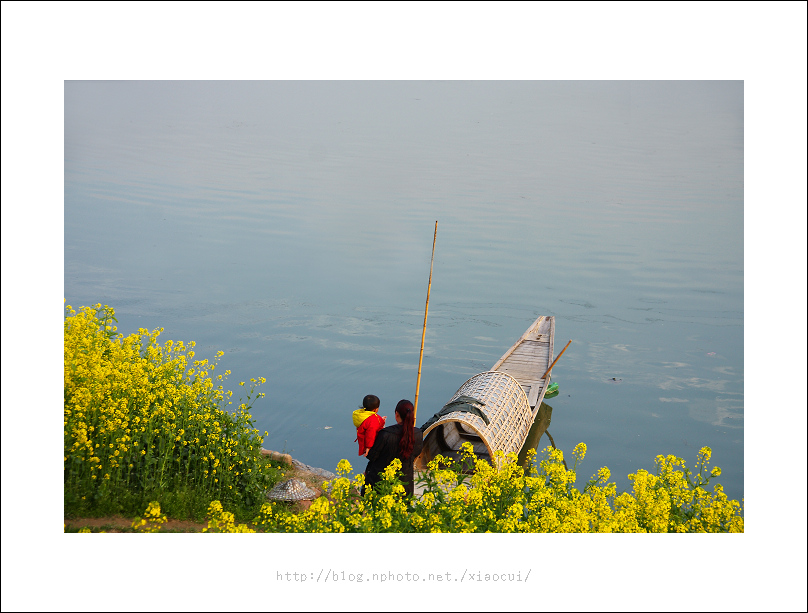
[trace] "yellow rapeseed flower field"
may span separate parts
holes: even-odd
[[[575,466],[567,470],[562,451],[548,447],[537,461],[535,450],[529,454],[529,470],[519,465],[515,454],[496,453],[493,464],[476,457],[469,443],[462,447],[460,463],[439,456],[430,463],[428,472],[424,473],[425,491],[419,498],[407,498],[400,482],[400,461],[394,460],[385,472],[377,488],[360,497],[358,493],[364,481],[364,474],[349,480],[350,464],[345,460],[340,461],[337,478],[327,484],[328,496],[320,498],[306,511],[295,514],[282,504],[266,502],[254,522],[260,530],[275,532],[744,532],[741,504],[726,497],[717,483],[710,494],[705,487],[721,470],[707,471],[711,451],[705,447],[699,452],[695,474],[688,470],[683,460],[674,456],[658,456],[656,475],[640,470],[631,476],[634,491],[618,495],[608,467],[600,468],[581,490],[575,487],[577,467],[587,453],[583,442],[574,449]]]
[[[248,413],[255,398],[264,396],[253,391],[266,379],[255,380],[247,398],[236,407],[229,407],[231,394],[214,383],[213,375],[223,351],[218,353],[214,361],[194,360],[194,343],[166,341],[162,346],[158,341],[162,328],[150,332],[144,329],[125,337],[117,331],[114,310],[101,304],[76,310],[66,305],[64,328],[64,467],[65,506],[67,510],[120,512],[126,509],[125,500],[141,510],[146,502],[163,497],[167,492],[188,491],[209,501],[218,498],[244,506],[262,499],[267,482],[260,451],[263,440]]]

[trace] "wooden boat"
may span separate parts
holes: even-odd
[[[555,327],[553,316],[540,316],[515,343],[494,365],[490,371],[477,374],[462,385],[439,413],[439,418],[423,428],[424,448],[415,462],[415,470],[424,470],[428,462],[439,454],[458,459],[460,446],[467,441],[472,444],[478,457],[491,460],[495,451],[519,453],[526,439],[544,398],[551,376],[544,377],[552,362]]]
[[[552,362],[555,327],[553,316],[540,316],[526,331],[522,336],[496,363],[491,370],[507,373],[514,377],[524,390],[534,416],[543,399],[549,384],[549,375],[546,380],[542,378]]]

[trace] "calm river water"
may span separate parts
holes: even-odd
[[[233,371],[226,387],[239,392],[238,382],[264,376],[266,397],[254,405],[255,426],[270,433],[265,445],[331,471],[342,457],[359,467],[350,413],[369,392],[382,398],[381,413],[392,417],[396,401],[414,396],[434,223],[439,221],[419,404],[419,423],[441,407],[468,377],[490,368],[540,314],[556,317],[556,352],[573,341],[552,373],[562,392],[552,401],[551,435],[567,456],[579,441],[589,446],[578,484],[606,465],[622,490],[631,488],[626,475],[641,468],[653,471],[656,454],[676,454],[693,466],[700,446],[710,446],[728,496],[744,496],[744,283],[743,250],[744,93],[743,82],[65,82],[65,299],[75,307],[101,302],[115,308],[122,333],[164,327],[162,338],[196,342],[198,358],[224,351],[219,368]]]

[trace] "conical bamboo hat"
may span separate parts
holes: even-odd
[[[306,485],[304,481],[298,478],[292,478],[277,484],[272,490],[267,493],[267,497],[272,500],[287,501],[310,500],[317,497],[317,493]]]

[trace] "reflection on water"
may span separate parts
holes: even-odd
[[[542,435],[546,433],[551,421],[552,413],[552,407],[542,402],[526,439],[518,455],[518,462],[520,466],[527,468],[527,453],[532,449],[537,451]],[[556,447],[553,441],[552,446]]]

